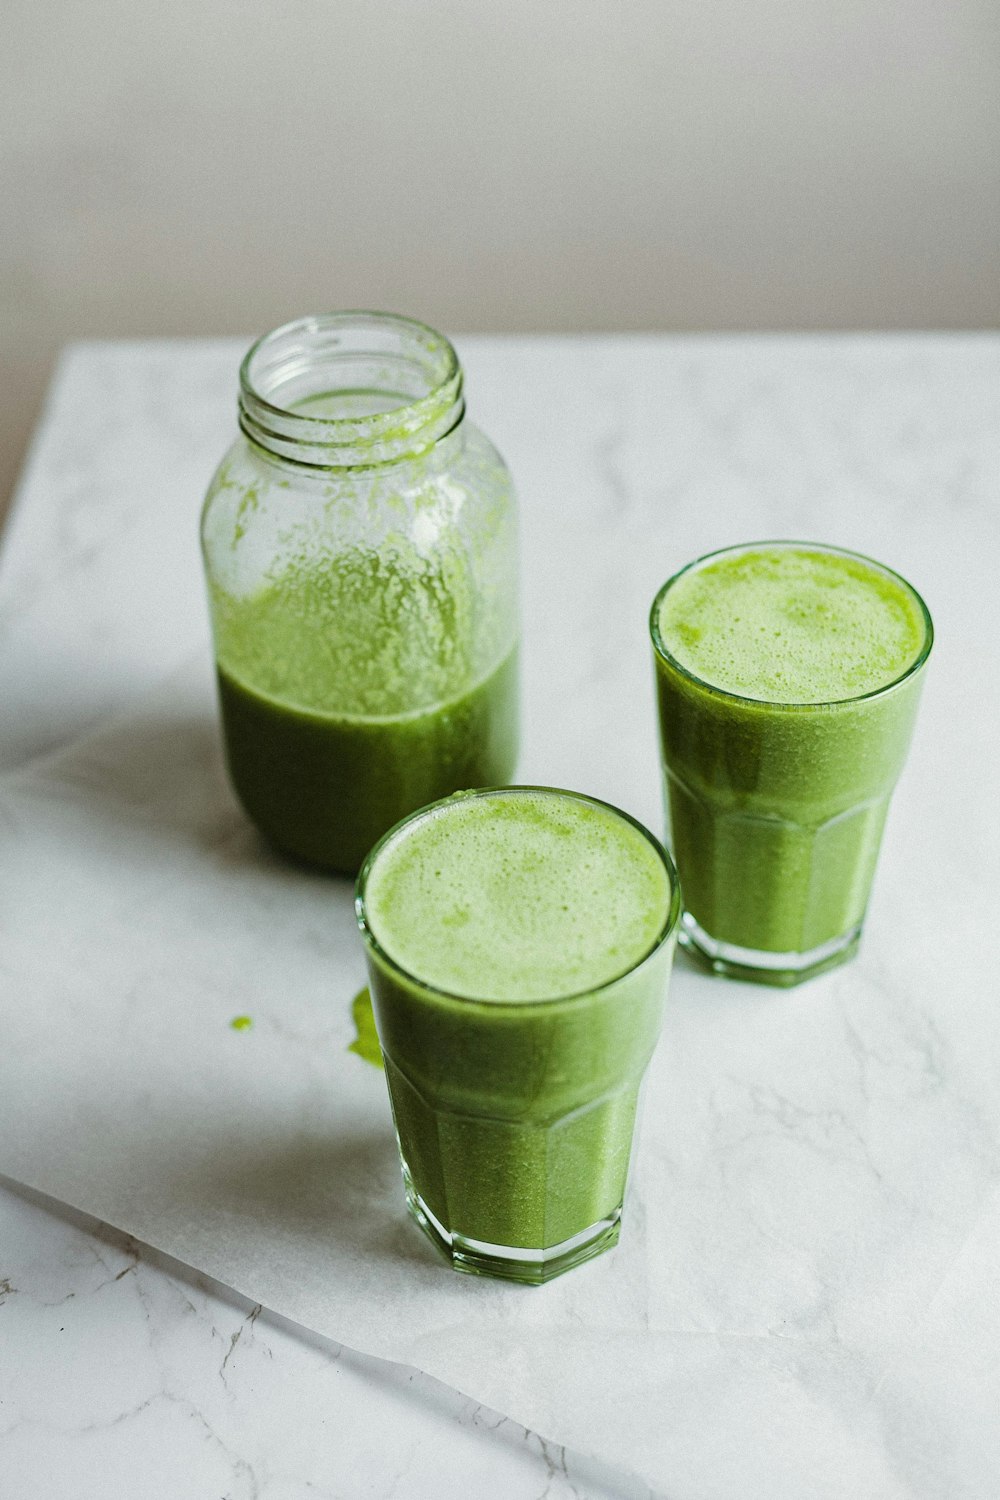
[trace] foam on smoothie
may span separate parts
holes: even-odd
[[[848,699],[877,690],[900,676],[917,659],[925,640],[925,621],[916,595],[899,580],[856,557],[798,547],[762,547],[731,554],[689,571],[675,582],[662,598],[657,623],[663,644],[680,665],[710,685],[750,698],[785,703],[822,703]]]
[[[291,561],[280,576],[249,596],[231,596],[217,588],[213,594],[218,663],[231,677],[277,703],[343,718],[388,718],[448,701],[470,687],[481,665],[472,659],[477,603],[473,572],[459,547],[441,548],[428,559],[403,537],[381,553],[352,549],[331,555]]]
[[[409,973],[435,988],[478,999],[529,1001],[577,994],[624,974],[652,950],[667,924],[672,895],[668,874],[658,853],[641,831],[609,809],[550,791],[501,792],[457,797],[409,824],[382,849],[369,874],[365,896],[368,926],[382,949]]]

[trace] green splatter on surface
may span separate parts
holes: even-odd
[[[231,1029],[238,1032],[246,1031],[252,1028],[253,1024],[252,1018],[247,1015],[240,1015],[233,1018],[230,1022]]]
[[[357,1032],[356,1039],[349,1044],[348,1050],[355,1053],[377,1069],[384,1070],[384,1066],[375,1026],[370,995],[367,988],[363,988],[355,996],[352,1002],[352,1016]]]

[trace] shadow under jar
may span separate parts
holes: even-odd
[[[791,986],[851,957],[859,942],[890,798],[906,757],[933,635],[930,617],[918,593],[899,575],[860,554],[812,543],[768,542],[726,549],[699,559],[668,580],[653,602],[650,621],[657,682],[668,835],[684,891],[681,943],[717,974]]]
[[[250,349],[240,369],[239,436],[214,475],[203,509],[202,533],[227,761],[233,786],[251,819],[278,849],[322,867],[353,875],[370,846],[404,814],[458,789],[510,781],[516,762],[518,723],[517,658],[518,634],[516,501],[507,469],[494,447],[465,417],[462,370],[450,342],[421,323],[388,314],[347,312],[305,318],[269,333]]]

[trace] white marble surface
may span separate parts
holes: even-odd
[[[927,594],[940,634],[916,749],[898,797],[862,959],[819,985],[779,999],[678,971],[670,1042],[675,1060],[652,1107],[673,1129],[644,1134],[644,1168],[670,1183],[669,1212],[647,1282],[668,1318],[650,1332],[671,1344],[662,1405],[669,1441],[620,1447],[618,1472],[532,1437],[428,1379],[329,1346],[185,1271],[12,1187],[0,1203],[0,1382],[0,1492],[14,1496],[185,1495],[647,1494],[626,1460],[672,1500],[767,1496],[978,1497],[1000,1488],[996,1251],[1000,1248],[1000,1118],[994,996],[977,963],[997,894],[997,837],[980,812],[997,714],[982,685],[995,662],[996,602],[999,340],[986,338],[461,340],[473,411],[511,461],[525,505],[528,728],[523,773],[608,796],[655,824],[659,814],[643,617],[654,587],[680,562],[715,545],[761,535],[804,535],[858,547],[895,564]],[[0,565],[0,758],[8,770],[32,763],[130,704],[203,646],[206,629],[193,531],[201,490],[230,430],[237,344],[81,345],[64,359]]]

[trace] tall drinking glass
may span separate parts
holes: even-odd
[[[582,795],[545,788],[516,787],[459,794],[420,811],[393,828],[366,858],[357,883],[357,907],[410,1212],[455,1268],[530,1283],[543,1282],[613,1245],[618,1237],[640,1084],[657,1040],[681,907],[672,861],[651,834],[621,811]]]
[[[793,985],[851,956],[859,942],[889,801],[907,753],[933,634],[929,612],[914,588],[892,570],[856,553],[811,543],[771,542],[728,548],[697,560],[669,579],[653,600],[651,619],[670,843],[685,893],[681,941],[716,972],[778,985]]]

